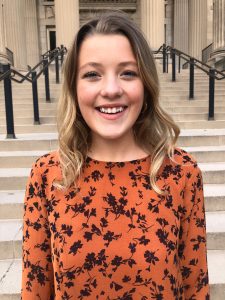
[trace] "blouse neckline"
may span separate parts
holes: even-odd
[[[139,163],[147,161],[150,157],[151,156],[150,154],[142,158],[130,160],[128,161],[107,161],[99,160],[92,158],[89,156],[88,155],[86,161],[88,162],[92,162],[96,164],[127,164],[131,163],[132,164]]]

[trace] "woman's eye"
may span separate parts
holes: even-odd
[[[83,78],[94,79],[100,77],[100,76],[97,72],[91,71],[86,73],[83,75]]]
[[[134,71],[124,71],[122,74],[123,77],[130,78],[136,77],[139,75]]]

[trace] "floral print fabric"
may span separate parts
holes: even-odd
[[[201,300],[209,299],[209,290],[207,266],[205,212],[204,208],[202,174],[196,162],[191,155],[180,148],[176,148],[174,158],[175,162],[166,157],[157,177],[157,185],[168,194],[159,196],[151,187],[149,178],[150,156],[143,159],[117,163],[97,161],[87,157],[78,191],[73,187],[66,190],[60,190],[54,187],[53,182],[61,178],[61,171],[57,151],[44,155],[33,166],[27,185],[24,208],[22,294],[21,300],[56,300],[95,299],[114,300],[118,299],[129,300],[145,300],[149,299],[166,300]]]

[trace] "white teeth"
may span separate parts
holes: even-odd
[[[121,112],[125,109],[124,107],[120,107],[106,108],[101,107],[99,108],[100,112],[110,114],[114,114],[120,112]]]

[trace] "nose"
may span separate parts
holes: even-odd
[[[101,91],[101,95],[102,97],[106,97],[110,99],[113,99],[121,96],[123,92],[123,90],[121,86],[120,85],[119,79],[113,76],[109,76],[109,77],[104,79]]]

